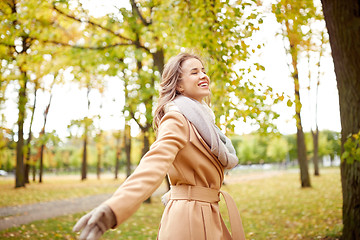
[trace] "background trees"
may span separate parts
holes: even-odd
[[[230,134],[234,128],[234,120],[252,122],[259,127],[259,132],[266,133],[274,131],[273,122],[279,115],[271,110],[272,103],[285,99],[283,95],[273,93],[271,88],[255,80],[255,73],[264,69],[259,63],[246,61],[261,48],[261,44],[253,44],[253,34],[263,22],[259,7],[255,2],[239,3],[196,1],[189,2],[141,1],[131,1],[126,5],[119,7],[117,12],[104,14],[96,17],[89,14],[85,5],[76,1],[44,1],[38,6],[36,1],[10,1],[4,3],[4,8],[10,15],[2,14],[3,24],[9,25],[13,9],[20,9],[15,13],[22,12],[16,21],[23,24],[33,50],[25,52],[33,57],[28,63],[32,70],[28,67],[24,74],[30,75],[27,86],[27,98],[34,100],[31,104],[25,104],[24,112],[29,111],[28,119],[32,119],[31,110],[46,112],[46,105],[43,110],[37,109],[36,94],[45,85],[51,86],[51,79],[62,78],[62,72],[69,74],[73,77],[68,80],[59,80],[55,86],[67,81],[73,83],[84,91],[84,97],[105,92],[110,76],[114,77],[122,84],[118,94],[126,96],[122,104],[118,104],[114,112],[122,112],[126,126],[139,127],[142,138],[142,153],[146,152],[154,138],[151,116],[156,100],[156,91],[164,61],[174,54],[186,49],[200,49],[208,68],[208,72],[212,80],[212,100],[218,123],[222,129]],[[88,113],[73,122],[83,137],[82,170],[82,178],[86,179],[87,153],[87,143],[101,131],[101,116],[91,111],[101,112],[98,102],[91,103],[88,98],[86,105]],[[0,46],[5,48],[3,70],[14,74],[2,74],[2,89],[20,76],[6,59],[10,59],[15,54],[18,58],[18,53],[13,53],[20,41],[15,42],[17,32],[3,31],[14,38],[2,41]],[[267,147],[265,138],[260,138],[262,148],[257,149],[254,160],[245,160],[251,162],[257,162],[260,157],[265,161],[273,161],[281,155],[274,146]],[[128,157],[128,174],[130,174],[130,128],[124,136],[124,152]],[[297,28],[314,16],[310,14],[303,16]],[[305,41],[304,33],[299,32],[296,40],[299,44]],[[289,15],[281,16],[284,20],[293,18],[299,9]],[[100,129],[92,132],[88,129],[96,127]],[[31,143],[31,130],[27,142]],[[27,153],[32,154],[29,143]],[[32,11],[35,7],[43,11]],[[119,121],[119,129],[124,126]],[[284,140],[279,140],[284,145]]]

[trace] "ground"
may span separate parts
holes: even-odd
[[[91,210],[110,197],[111,193],[107,193],[103,194],[98,194],[89,196],[66,199],[43,202],[32,204],[20,205],[0,208],[0,231],[8,228],[30,223],[37,220],[42,220],[55,217],[87,211]],[[258,172],[250,174],[242,175],[235,174],[231,175],[232,174],[227,175],[225,184],[229,184],[258,179],[263,178],[268,178],[282,173],[279,171],[271,171],[269,172]],[[166,185],[163,184],[153,195],[156,196],[166,192]]]

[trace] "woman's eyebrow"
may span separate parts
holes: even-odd
[[[189,71],[198,70],[198,68],[197,68],[193,68]],[[205,68],[201,68],[201,70],[205,70]]]

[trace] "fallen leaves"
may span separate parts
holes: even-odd
[[[228,184],[222,188],[232,195],[237,205],[241,215],[247,239],[252,240],[272,239],[277,240],[302,240],[315,239],[332,240],[339,239],[342,228],[342,220],[341,216],[342,208],[341,186],[339,169],[332,169],[328,170],[322,169],[321,176],[312,178],[312,189],[300,189],[299,176],[296,171],[291,171],[269,178],[260,178],[238,183]],[[123,224],[114,230],[106,232],[102,239],[125,239],[129,240],[134,239],[139,240],[156,239],[163,208],[159,197],[152,197],[152,204],[143,204],[137,212]],[[0,232],[0,239],[75,239],[79,235],[70,231],[75,223],[84,213],[80,213],[46,220],[34,222],[17,228],[13,228]],[[225,222],[229,226],[226,209],[222,200],[220,207]],[[99,183],[94,187],[102,188]]]

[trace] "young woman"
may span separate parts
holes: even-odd
[[[186,53],[181,53],[168,61],[164,68],[158,104],[154,118],[154,124],[157,131],[157,138],[134,172],[119,188],[112,197],[86,215],[82,217],[74,227],[74,232],[83,229],[79,239],[98,239],[106,230],[116,227],[130,217],[140,206],[159,186],[167,173],[171,183],[171,189],[162,199],[166,206],[162,218],[158,234],[158,239],[184,240],[221,239],[245,239],[240,217],[234,201],[227,193],[220,191],[224,176],[224,170],[233,168],[238,162],[235,152],[230,140],[214,125],[214,114],[204,101],[210,94],[209,84],[210,80],[205,71],[202,61],[198,56]],[[227,229],[220,214],[218,205],[220,192],[223,196],[228,209],[232,234]]]

